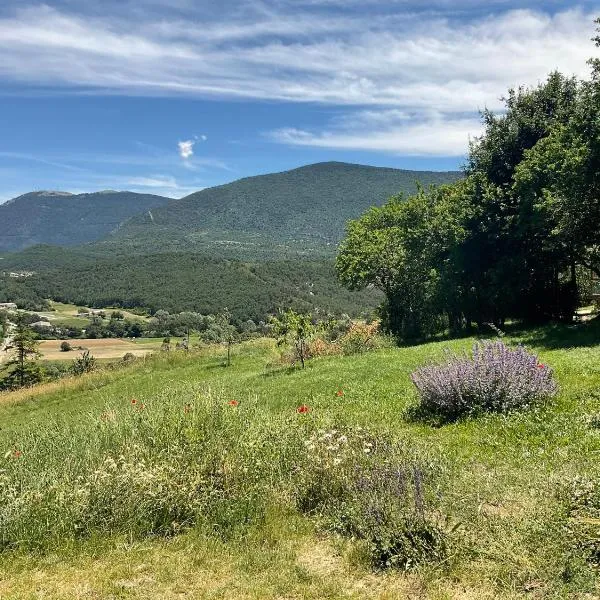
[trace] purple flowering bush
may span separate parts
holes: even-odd
[[[424,366],[412,373],[411,378],[417,389],[421,403],[420,410],[426,413],[435,414],[449,420],[457,418],[465,414],[485,411],[490,412],[503,412],[526,407],[539,403],[555,395],[557,391],[557,385],[551,369],[538,361],[538,357],[530,353],[523,347],[510,348],[501,341],[488,341],[474,343],[472,356],[451,354],[444,363]]]

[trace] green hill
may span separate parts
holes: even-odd
[[[534,345],[542,361],[553,369],[561,390],[558,397],[543,407],[507,414],[491,414],[436,428],[409,417],[416,396],[409,373],[428,361],[443,360],[448,346],[458,353],[469,348],[471,339],[386,349],[354,356],[328,356],[308,362],[306,370],[264,370],[277,353],[272,343],[260,340],[234,348],[232,367],[223,368],[223,348],[186,353],[171,352],[124,367],[0,396],[0,444],[4,453],[0,491],[2,526],[0,593],[1,598],[119,598],[378,599],[389,598],[518,600],[596,598],[598,589],[599,436],[598,431],[599,348],[586,325],[576,328],[565,326],[507,334],[505,342]],[[419,497],[428,520],[443,530],[447,545],[427,563],[398,568],[369,562],[377,540],[372,529],[347,529],[360,518],[402,535],[404,521],[388,522],[383,518],[409,494],[413,464],[427,470]],[[339,483],[344,481],[364,503],[358,503]],[[327,497],[338,501],[320,509]],[[396,493],[388,505],[389,485]],[[372,546],[362,538],[373,533]],[[309,413],[296,412],[304,403]]]
[[[107,235],[131,216],[165,204],[171,199],[154,195],[109,191],[81,194],[72,194],[65,192],[39,191],[29,193],[0,204],[0,252],[19,250],[37,244],[47,244],[63,246],[75,246],[97,240]]]
[[[280,244],[284,243],[286,248],[308,253],[332,251],[343,236],[345,223],[350,219],[356,218],[373,205],[380,205],[391,196],[401,192],[409,194],[415,191],[418,182],[423,185],[447,183],[461,177],[459,172],[412,171],[333,162],[314,164],[283,172],[244,178],[225,185],[205,189],[133,218],[126,222],[108,239],[95,248],[131,247],[143,250],[160,248],[167,250],[195,247],[210,247],[233,257],[241,257],[263,253],[267,249],[277,256],[281,251]]]

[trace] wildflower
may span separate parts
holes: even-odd
[[[297,408],[296,411],[297,413],[301,414],[308,413],[310,409],[309,408],[307,405],[303,404]]]
[[[229,406],[236,407],[240,404],[239,403],[237,400],[233,399],[228,402],[228,404]]]
[[[132,398],[131,400],[131,404],[134,405],[137,403],[137,399],[136,398]]]
[[[16,458],[20,458],[22,456],[22,452],[20,450],[16,449],[13,452],[13,457]]]
[[[145,409],[145,405],[142,403],[140,403],[139,408],[140,411]]]
[[[184,413],[187,414],[190,412],[191,412],[192,408],[190,404],[186,404],[184,407]]]
[[[546,368],[545,367],[545,365],[541,363],[536,366],[540,369]]]
[[[336,391],[336,395],[337,397],[341,397],[345,394],[344,393],[342,389],[338,389],[337,393]]]
[[[348,440],[347,436],[343,435],[338,438],[338,443],[346,443]]]
[[[342,459],[340,458],[336,458],[333,460],[333,464],[336,466],[339,465],[342,461]]]

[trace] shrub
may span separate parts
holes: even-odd
[[[68,352],[72,350],[72,348],[71,344],[67,341],[63,341],[60,345],[60,351],[63,352]]]
[[[404,459],[393,445],[378,439],[360,428],[345,433],[335,430],[318,432],[306,441],[307,457],[300,470],[296,495],[297,506],[301,511],[320,517],[325,528],[361,542],[372,565],[377,568],[392,568],[410,569],[422,563],[441,560],[446,554],[446,535],[429,509],[424,468],[413,461]]]
[[[96,361],[95,357],[90,354],[89,350],[84,350],[81,356],[74,360],[71,366],[71,372],[75,375],[81,375],[93,371],[96,367]]]
[[[528,352],[521,346],[511,349],[501,341],[485,341],[474,344],[471,356],[450,355],[445,363],[426,366],[414,372],[411,377],[420,397],[422,411],[453,419],[465,414],[484,411],[499,412],[528,407],[556,395],[557,387],[552,371],[548,366],[538,363],[538,357]]]
[[[352,322],[346,332],[340,337],[338,342],[342,353],[345,355],[349,355],[362,353],[380,348],[385,346],[386,338],[381,335],[379,321],[374,321],[370,323]]]

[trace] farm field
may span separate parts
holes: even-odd
[[[144,356],[159,349],[162,340],[157,339],[153,340],[147,339],[143,342],[136,342],[129,340],[110,338],[104,339],[81,339],[59,340],[45,340],[40,342],[39,349],[42,360],[50,361],[71,360],[80,352],[84,350],[89,350],[92,355],[99,360],[110,359],[117,359],[122,358],[125,354],[130,353],[137,357]],[[69,342],[74,350],[66,352],[60,350],[60,346],[63,341]]]
[[[582,522],[571,515],[567,498],[574,482],[600,480],[600,438],[597,422],[600,382],[600,323],[594,321],[574,327],[559,326],[513,332],[504,340],[511,345],[521,342],[539,353],[539,360],[553,368],[561,390],[556,398],[538,409],[466,419],[439,427],[410,417],[416,396],[409,375],[417,366],[441,358],[448,347],[457,352],[470,348],[473,338],[386,349],[355,356],[330,356],[309,361],[304,371],[273,367],[278,352],[271,340],[258,340],[235,347],[232,367],[223,367],[223,348],[163,354],[119,370],[95,373],[0,396],[0,449],[7,452],[5,477],[16,477],[32,490],[18,517],[6,507],[2,518],[16,530],[4,528],[0,581],[0,598],[249,598],[343,598],[482,599],[555,599],[592,600],[600,596],[600,586],[589,544],[574,533]],[[288,476],[306,465],[308,451],[303,441],[320,432],[354,432],[360,427],[376,439],[391,439],[407,453],[435,469],[435,509],[449,538],[445,560],[407,570],[370,567],[358,542],[325,529],[320,515],[302,512],[289,498]],[[168,504],[155,504],[170,488],[162,470],[196,465],[207,453],[223,465],[227,495],[213,498],[209,524],[194,520],[165,534],[147,534],[145,518],[158,518]],[[80,504],[59,505],[78,477],[101,483],[105,467],[110,474],[110,492],[118,502],[103,500],[101,514],[90,499],[83,517],[90,528],[88,535],[73,535],[71,511]],[[170,493],[175,503],[185,483],[185,476]],[[235,476],[242,476],[241,489],[235,488]],[[266,477],[267,489],[254,487]]]

